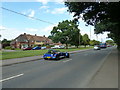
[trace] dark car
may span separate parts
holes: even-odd
[[[27,48],[23,48],[23,50],[32,50],[32,47],[25,47]]]
[[[69,53],[65,52],[60,52],[59,50],[55,50],[51,49],[49,50],[48,51],[48,52],[43,55],[43,57],[45,60],[52,59],[58,60],[63,57],[69,58],[70,54],[69,56]]]
[[[31,49],[33,50],[40,50],[42,48],[37,46],[33,48]]]

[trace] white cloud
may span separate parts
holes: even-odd
[[[1,36],[2,34],[1,40],[6,39],[10,40],[14,39],[20,35],[20,34],[24,34],[24,33],[33,35],[37,34],[39,36],[44,36],[42,35],[49,36],[50,34],[50,33],[54,26],[57,26],[55,25],[51,25],[43,28],[27,28],[20,30],[21,29],[12,28],[4,27],[7,29],[3,30],[0,30]],[[2,27],[1,25],[0,27]]]
[[[6,30],[3,30],[1,31],[2,35],[1,40],[6,39],[10,40],[13,39],[14,39],[19,35],[25,32],[22,31],[17,29],[11,28],[6,28]]]
[[[29,16],[30,17],[34,17],[35,13],[35,10],[30,9],[28,10],[23,11],[20,13],[22,13]]]
[[[66,12],[67,11],[67,7],[62,7],[64,8],[56,8],[50,13],[55,14],[62,14]]]
[[[0,30],[5,30],[6,28],[7,27],[1,26],[0,25]]]
[[[42,3],[43,5],[47,4],[50,0],[37,0],[37,1]]]
[[[38,9],[48,9],[50,7],[48,6],[44,6],[46,5],[42,6]]]
[[[29,15],[27,16],[32,17],[34,17],[35,13],[35,11],[33,10],[31,10]]]
[[[25,28],[26,31],[34,32],[38,31],[38,29],[32,28]]]
[[[63,3],[67,0],[37,0],[35,1],[40,2],[44,5],[48,3],[49,2],[55,2],[59,4],[65,4]]]

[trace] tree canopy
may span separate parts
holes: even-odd
[[[86,48],[86,45],[89,45],[90,40],[87,34],[84,34],[82,37],[83,46],[84,44]]]
[[[119,49],[120,47],[120,34],[119,36],[120,30],[119,31],[120,26],[120,22],[119,24],[120,19],[119,15],[120,16],[119,12],[120,10],[119,6],[120,8],[120,2],[65,2],[65,4],[68,8],[68,11],[72,13],[73,11],[74,13],[74,17],[76,17],[75,19],[77,22],[79,18],[81,18],[85,21],[87,25],[93,25],[95,28],[95,32],[96,34],[101,33],[107,31],[111,32],[110,33],[109,37],[110,36],[113,40],[114,39],[118,46]],[[81,17],[82,16],[84,17]]]
[[[106,43],[110,45],[114,45],[114,41],[112,40],[107,40]]]
[[[90,42],[90,45],[94,46],[95,45],[99,45],[100,43],[100,41],[94,40],[90,40],[89,44]]]
[[[51,34],[49,37],[50,38],[55,42],[58,43],[56,42],[61,42],[62,44],[66,44],[66,49],[68,46],[68,44],[73,44],[77,46],[79,45],[79,34],[80,30],[78,28],[77,22],[76,24],[75,22],[70,20],[71,21],[65,20],[65,21],[59,22],[58,26],[53,27],[53,31],[52,29]]]

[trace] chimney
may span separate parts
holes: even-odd
[[[26,35],[26,33],[23,34]]]

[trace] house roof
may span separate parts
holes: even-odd
[[[16,42],[27,42],[24,40],[37,41],[46,41],[50,43],[52,43],[52,40],[46,37],[42,36],[32,35],[24,33],[24,34],[19,35],[19,36],[12,41],[11,44],[14,44]]]

